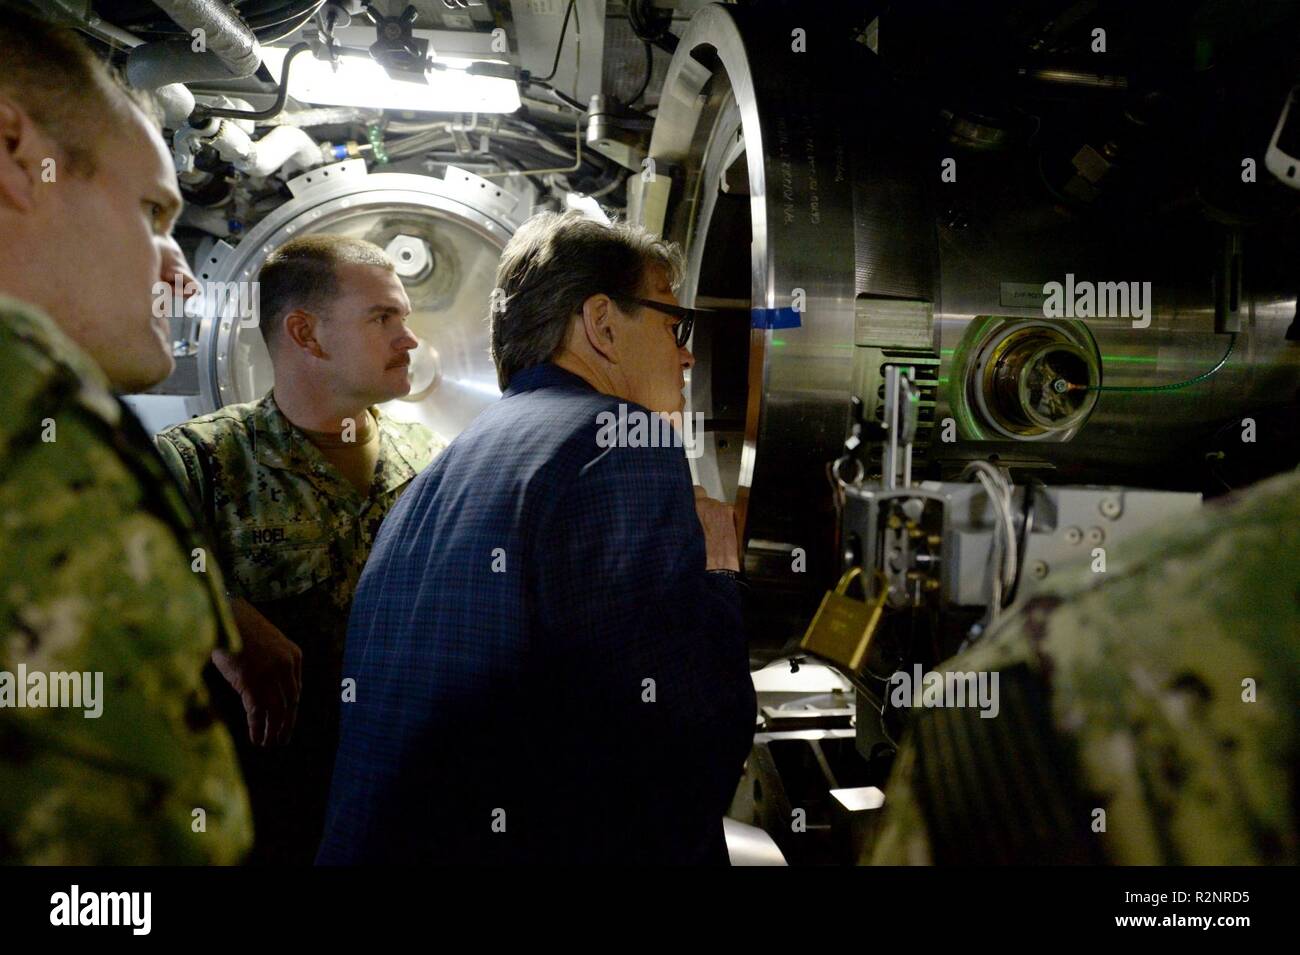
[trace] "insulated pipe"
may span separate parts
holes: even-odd
[[[227,64],[213,52],[199,53],[192,50],[192,41],[188,39],[173,39],[142,44],[131,51],[126,62],[126,74],[129,84],[136,88],[150,90],[172,83],[185,83],[212,80],[228,80],[239,78],[233,74]]]
[[[252,151],[244,163],[236,162],[236,168],[251,176],[267,176],[284,167],[292,171],[320,165],[323,161],[320,147],[303,129],[287,126],[281,126],[273,129],[252,144]]]
[[[180,129],[185,123],[195,108],[195,99],[193,93],[181,83],[170,83],[154,90],[154,96],[163,111],[165,128]]]
[[[229,120],[213,121],[197,130],[189,127],[177,133],[174,144],[178,168],[186,164],[192,169],[192,155],[201,144],[211,145],[223,160],[232,163],[237,170],[253,177],[265,177],[287,166],[295,169],[312,167],[323,162],[320,146],[300,128],[285,126],[276,127],[257,141],[253,141],[245,130]]]
[[[221,0],[154,0],[155,4],[191,35],[196,30],[202,30],[208,50],[227,66],[234,77],[244,77],[254,74],[261,64],[262,58],[259,44],[253,32],[230,6]]]

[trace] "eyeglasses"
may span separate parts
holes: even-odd
[[[619,301],[637,304],[679,318],[678,322],[673,329],[676,342],[679,347],[685,347],[690,338],[694,323],[697,317],[714,313],[714,309],[691,308],[642,298],[630,297]]]

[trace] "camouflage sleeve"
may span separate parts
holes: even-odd
[[[410,460],[417,473],[429,465],[447,447],[447,442],[438,434],[419,422],[411,422],[403,424],[403,441]]]
[[[175,426],[155,436],[155,445],[164,462],[200,515],[209,514],[210,489],[207,484],[203,470],[198,461],[196,449],[180,427]]]
[[[987,863],[996,851],[1014,851],[1017,862],[1048,849],[1054,861],[1102,857],[1117,864],[1295,864],[1298,849],[1295,806],[1300,686],[1300,587],[1294,555],[1300,552],[1300,472],[1272,479],[1229,501],[1207,506],[1194,518],[1166,526],[1128,545],[1120,571],[1084,572],[1089,582],[1033,595],[972,650],[940,666],[941,670],[999,674],[998,716],[984,721],[957,708],[917,711],[887,789],[884,826],[873,852],[872,862],[916,862],[923,846],[940,863],[982,849]],[[1013,806],[1015,819],[999,839],[988,838],[1009,815],[1004,805]],[[1042,808],[1042,836],[1033,836],[1034,805]],[[1028,733],[1037,718],[1048,724]],[[1032,698],[1039,685],[1047,699]]]
[[[91,865],[229,863],[239,862],[252,840],[249,807],[230,738],[213,714],[201,675],[217,636],[212,597],[172,527],[143,507],[145,496],[139,481],[82,412],[68,411],[54,417],[54,441],[29,443],[20,454],[7,457],[0,487],[0,673],[0,839],[0,863]]]
[[[868,844],[869,856],[860,861],[874,865],[929,865],[933,862],[926,824],[920,806],[912,789],[912,782],[916,752],[910,744],[901,751],[891,774],[887,794],[882,827],[873,843]]]

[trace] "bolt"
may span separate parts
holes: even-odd
[[[1083,533],[1080,528],[1072,526],[1065,530],[1065,538],[1066,542],[1072,545],[1077,545],[1083,540]]]
[[[1087,538],[1088,542],[1095,545],[1103,543],[1105,536],[1104,531],[1099,527],[1091,527],[1087,533]]]
[[[1103,498],[1100,503],[1099,508],[1101,514],[1109,520],[1116,520],[1122,512],[1122,508],[1119,500],[1115,498]]]
[[[1048,566],[1044,561],[1036,560],[1030,565],[1030,571],[1033,577],[1040,580],[1045,578],[1049,572]]]

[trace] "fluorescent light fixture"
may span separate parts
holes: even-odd
[[[337,71],[328,63],[305,53],[295,57],[290,67],[289,96],[306,103],[434,112],[473,113],[503,113],[516,111],[521,105],[517,84],[511,79],[466,74],[463,70],[476,61],[471,59],[437,58],[436,62],[447,67],[426,72],[427,85],[416,81],[395,80],[373,59],[354,56],[341,57]],[[263,62],[274,77],[279,77],[287,48],[263,46]]]

